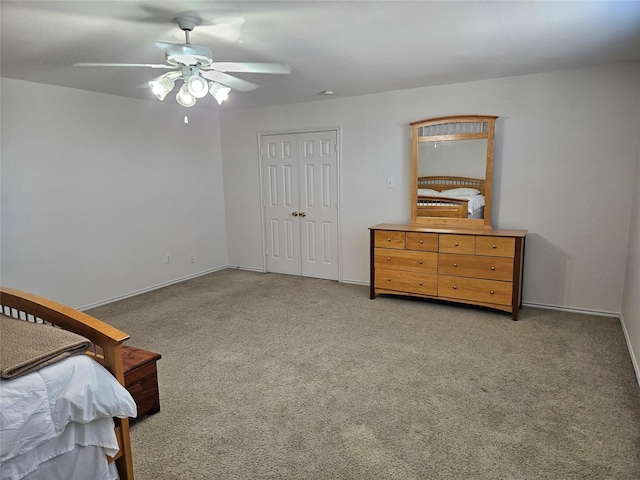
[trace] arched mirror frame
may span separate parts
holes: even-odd
[[[441,117],[418,121],[410,124],[412,128],[412,172],[411,195],[411,223],[424,226],[445,227],[480,228],[491,228],[492,181],[495,126],[497,116],[465,115]],[[418,189],[419,171],[418,167],[419,155],[419,144],[427,142],[440,142],[474,140],[476,139],[487,139],[487,144],[485,162],[485,177],[482,185],[477,186],[485,196],[485,201],[483,218],[464,218],[444,216],[421,216],[423,208],[419,215],[418,202]],[[446,186],[452,188],[468,186],[476,186],[472,183],[466,183],[462,182]]]

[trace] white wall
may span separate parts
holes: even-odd
[[[640,257],[640,129],[636,135],[639,143],[635,179],[635,188],[633,196],[631,222],[624,293],[621,313],[622,321],[637,377],[640,384]],[[638,115],[640,115],[640,97],[638,103]]]
[[[524,299],[527,303],[603,312],[620,313],[630,230],[631,204],[638,151],[640,61],[533,75],[400,91],[359,97],[327,99],[301,104],[221,112],[221,133],[230,264],[261,270],[264,266],[261,233],[257,132],[340,125],[342,134],[341,199],[342,280],[368,284],[369,274],[368,227],[380,223],[405,223],[409,221],[410,145],[409,122],[437,116],[455,114],[498,114],[494,175],[493,227],[529,229],[526,245]],[[386,177],[394,177],[396,188],[386,189]]]
[[[189,125],[183,125],[183,109],[173,106],[2,78],[1,103],[1,283],[5,285],[39,294],[75,307],[84,307],[227,265],[227,252],[218,113],[191,108]],[[166,253],[171,253],[171,264],[166,263]]]
[[[636,62],[349,98],[337,98],[292,105],[220,113],[192,108],[190,125],[182,125],[182,109],[171,106],[2,78],[1,170],[2,176],[0,282],[44,295],[77,307],[90,305],[231,264],[258,270],[263,269],[257,142],[257,132],[341,125],[342,280],[367,284],[369,279],[368,226],[383,222],[409,222],[409,122],[439,115],[474,113],[499,115],[494,182],[494,227],[528,229],[524,291],[527,303],[623,314],[633,344],[638,345],[638,201],[636,173],[638,156],[640,62]],[[395,178],[395,189],[386,189],[387,176]],[[166,264],[166,253],[172,254],[172,264]]]

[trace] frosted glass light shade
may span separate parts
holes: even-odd
[[[231,90],[229,87],[226,87],[216,82],[212,82],[209,91],[211,95],[215,98],[220,106],[223,102],[228,99],[228,95]]]
[[[191,75],[186,82],[188,92],[195,98],[201,98],[205,97],[208,91],[208,85],[207,81],[198,75]]]
[[[157,97],[159,100],[163,101],[166,96],[174,87],[174,81],[169,78],[165,77],[157,80],[150,81],[149,85],[152,91]]]
[[[187,88],[187,84],[185,82],[176,95],[176,99],[179,104],[185,107],[190,107],[196,104],[196,98],[190,93]]]

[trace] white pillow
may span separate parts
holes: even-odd
[[[442,191],[439,195],[444,197],[467,196],[474,196],[480,194],[479,190],[472,188],[458,188],[452,189]]]
[[[432,189],[420,189],[419,187],[418,192],[418,196],[439,196],[440,194],[441,193],[437,191]]]

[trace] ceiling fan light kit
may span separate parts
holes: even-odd
[[[200,19],[192,16],[181,16],[173,20],[185,34],[185,44],[179,44],[159,43],[164,47],[166,64],[87,63],[79,63],[74,65],[81,66],[142,67],[172,70],[147,83],[152,92],[161,101],[174,89],[176,80],[182,79],[183,83],[176,96],[177,102],[184,107],[194,106],[197,98],[204,98],[209,92],[220,105],[227,99],[232,89],[243,92],[247,92],[256,89],[257,85],[226,73],[227,72],[284,74],[291,74],[291,68],[287,64],[231,62],[214,62],[211,49],[205,46],[190,44],[189,33],[200,23]]]

